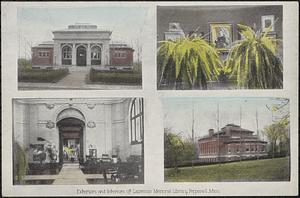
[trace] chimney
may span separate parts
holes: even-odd
[[[213,136],[214,132],[214,129],[209,129],[209,136]]]

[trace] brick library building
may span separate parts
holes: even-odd
[[[254,131],[244,129],[237,125],[232,124],[228,124],[216,133],[213,129],[209,129],[209,134],[203,137],[198,140],[199,152],[199,158],[201,162],[211,163],[218,162],[234,161],[252,158],[258,158],[267,156],[266,146],[267,142],[259,139],[258,135],[254,135]]]
[[[119,42],[117,43],[111,43],[111,37],[112,31],[99,29],[97,25],[76,23],[75,25],[69,25],[67,29],[53,31],[53,41],[44,42],[32,48],[32,66],[42,68],[56,66],[60,67],[63,66],[92,66],[97,69],[102,70],[114,70],[118,69],[129,70],[133,68],[133,59],[134,49],[127,44]]]

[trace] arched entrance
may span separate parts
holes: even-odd
[[[87,53],[86,52],[86,48],[84,46],[80,46],[77,48],[76,55],[76,65],[79,66],[86,66],[87,63],[86,62]]]
[[[83,134],[84,122],[76,118],[67,118],[60,120],[57,124],[57,125],[59,129],[59,159],[60,163],[78,163],[83,160]]]
[[[84,141],[85,123],[85,119],[82,113],[78,110],[74,108],[68,108],[61,111],[58,115],[56,124],[58,128],[59,136],[59,163],[79,163],[84,161],[84,147],[85,143]]]

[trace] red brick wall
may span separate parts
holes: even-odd
[[[111,48],[110,51],[110,65],[123,66],[129,66],[133,64],[133,52],[135,51],[130,48]],[[120,57],[120,54],[122,54],[124,55]]]
[[[53,48],[37,48],[33,47],[32,50],[32,65],[43,65],[48,66],[53,65]],[[44,56],[42,55],[47,55],[44,53],[48,53],[48,56]],[[41,55],[43,56],[40,56],[40,53],[42,53]]]

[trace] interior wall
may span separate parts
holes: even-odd
[[[113,153],[115,154],[116,148],[118,148],[120,152],[119,151],[119,155],[122,161],[126,161],[127,157],[131,155],[141,155],[141,153],[142,149],[141,144],[132,145],[130,140],[130,136],[129,119],[130,113],[129,111],[131,103],[132,100],[128,98],[128,99],[124,100],[124,102],[118,104],[114,104],[112,107],[112,115],[114,115],[114,117],[112,125],[113,141],[112,139],[113,147]]]
[[[110,154],[108,155],[116,154],[116,148],[118,147],[120,152],[120,156],[123,162],[130,155],[141,155],[141,145],[131,145],[129,139],[129,109],[130,99],[127,99],[120,103],[110,104],[98,104],[92,108],[88,108],[86,104],[75,104],[71,107],[80,110],[85,118],[84,140],[84,155],[88,154],[89,145],[92,145],[97,151],[97,155],[98,159],[103,154]],[[38,142],[36,137],[41,137],[55,145],[59,155],[59,130],[56,124],[57,115],[63,110],[70,107],[68,104],[55,104],[51,109],[47,108],[46,104],[39,103],[37,104],[24,104],[14,103],[14,136],[25,148],[29,148],[29,144]],[[54,122],[54,128],[48,128],[47,123],[48,121]],[[88,122],[94,122],[96,127],[88,127]]]
[[[282,5],[276,5],[272,6],[250,6],[246,7],[236,6],[217,6],[166,6],[168,7],[159,6],[157,9],[157,37],[158,41],[164,40],[164,32],[168,31],[169,23],[174,22],[178,22],[183,30],[185,34],[199,27],[199,32],[204,32],[204,34],[209,34],[209,23],[217,22],[220,23],[231,23],[233,26],[233,40],[236,40],[238,37],[238,33],[236,30],[236,25],[239,23],[245,24],[251,26],[255,23],[257,28],[261,28],[261,16],[268,15],[275,15],[275,19],[279,18],[275,25],[275,30],[277,34],[278,38],[282,38]]]

